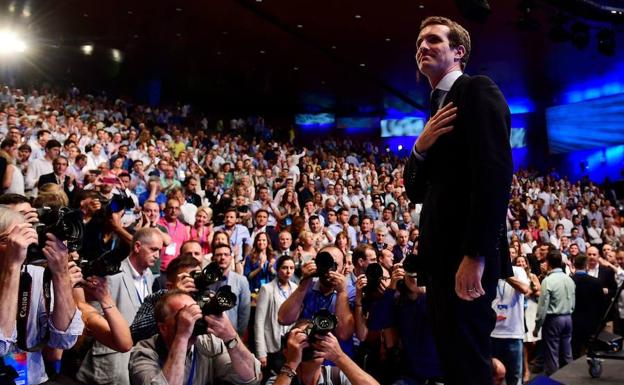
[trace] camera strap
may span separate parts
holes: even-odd
[[[49,327],[44,327],[45,332],[44,337],[40,343],[33,347],[29,348],[27,340],[28,336],[28,319],[31,307],[32,293],[32,276],[27,270],[26,265],[24,265],[20,274],[19,292],[18,303],[18,308],[16,320],[17,328],[17,345],[21,350],[29,352],[38,351],[46,345],[49,337]],[[46,267],[44,271],[43,280],[43,290],[45,309],[49,318],[50,316],[51,292],[51,271]]]

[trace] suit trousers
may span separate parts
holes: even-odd
[[[430,274],[427,287],[428,311],[431,317],[433,331],[445,378],[445,385],[493,385],[492,358],[490,335],[496,323],[496,316],[491,306],[495,293],[498,276],[487,271],[487,266],[481,282],[486,294],[473,301],[466,301],[459,298],[455,292],[455,272],[447,274]]]
[[[572,330],[572,319],[571,315],[551,315],[546,316],[543,326],[542,338],[545,344],[545,350],[544,354],[545,358],[544,369],[545,374],[549,376],[557,371],[560,366],[560,361],[563,367],[572,361],[572,350],[571,346]]]

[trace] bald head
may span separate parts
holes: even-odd
[[[597,247],[592,246],[587,249],[588,264],[588,268],[590,269],[594,269],[598,265],[599,259],[599,251]]]

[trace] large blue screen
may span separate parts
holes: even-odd
[[[620,145],[624,143],[624,93],[591,100],[548,108],[546,112],[547,128],[550,149],[550,153],[564,153],[579,150]]]
[[[381,119],[381,137],[408,136],[419,136],[424,127],[424,119],[417,117],[407,117],[400,119]]]

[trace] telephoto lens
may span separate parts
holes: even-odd
[[[201,310],[203,316],[210,315],[219,315],[235,307],[237,302],[237,297],[231,290],[229,284],[221,287],[215,292],[208,291],[197,299],[197,303]],[[207,334],[207,324],[202,318],[196,321],[193,332],[193,336],[197,336]]]

